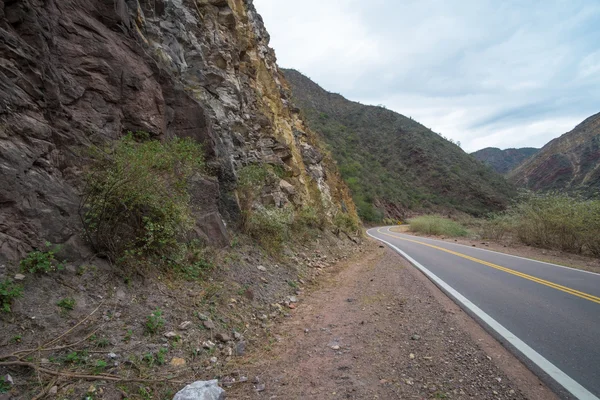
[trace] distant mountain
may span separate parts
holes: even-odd
[[[415,211],[441,211],[459,210],[475,215],[479,215],[503,208],[514,193],[513,187],[503,177],[476,160],[454,144],[412,119],[378,106],[368,106],[347,100],[340,95],[327,92],[308,78],[295,70],[282,70],[292,89],[294,103],[300,108],[312,130],[321,134],[338,165],[344,179],[350,188],[363,220],[377,220],[383,217],[402,217]]]
[[[553,140],[546,145],[535,155],[509,173],[508,178],[517,185],[540,191],[558,190],[570,192],[578,192],[588,196],[598,197],[600,192],[600,112],[588,118],[569,132]]]
[[[470,154],[478,160],[490,166],[497,172],[501,174],[506,174],[512,170],[528,158],[537,153],[540,149],[532,148],[522,148],[516,149],[514,148],[503,150],[496,148],[489,147]]]

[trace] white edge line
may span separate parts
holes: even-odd
[[[600,276],[600,273],[585,270],[551,263],[528,258],[492,250],[469,246],[457,243],[448,242],[441,240],[428,238],[426,237],[405,234],[405,235],[421,239],[429,240],[434,242],[452,245],[459,246],[482,251],[487,252],[503,255],[515,258],[544,264],[573,271],[586,273]],[[387,229],[389,233],[396,233],[403,234],[403,233],[392,231],[390,229],[396,226],[388,226]],[[371,229],[377,229],[376,227]]]
[[[472,312],[486,324],[553,379],[579,400],[600,400],[600,399],[586,389],[533,349],[469,300],[403,251],[389,242],[371,235],[367,230],[368,235],[375,239],[385,243],[396,251],[427,276],[431,280],[446,291],[446,293]]]

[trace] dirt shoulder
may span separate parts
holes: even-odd
[[[249,378],[247,383],[234,383],[228,390],[228,399],[272,398],[291,399],[440,399],[555,399],[554,395],[524,366],[442,293],[425,277],[394,252],[370,240],[361,254],[324,271],[326,276],[319,287],[299,297],[297,307],[284,323],[274,328],[273,343],[266,344],[266,350],[249,352],[237,365],[235,375]]]
[[[600,259],[591,257],[568,253],[557,250],[541,249],[517,243],[511,240],[501,241],[495,241],[465,238],[449,238],[445,237],[424,235],[408,231],[408,225],[393,227],[392,231],[403,233],[456,243],[474,247],[479,247],[484,249],[536,260],[568,267],[585,270],[591,272],[600,273]]]

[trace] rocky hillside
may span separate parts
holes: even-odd
[[[464,152],[460,147],[413,120],[381,107],[367,106],[348,100],[337,94],[329,93],[297,71],[285,70],[285,75],[292,88],[295,103],[301,108],[311,128],[321,134],[337,162],[343,177],[350,187],[361,216],[368,220],[377,220],[383,217],[401,218],[413,212],[458,210],[476,215],[503,208],[513,193],[513,188],[500,176]]]
[[[314,136],[289,103],[290,93],[276,65],[274,53],[269,47],[269,36],[251,0],[69,0],[53,1],[31,0],[16,1],[0,0],[0,259],[17,259],[46,241],[64,245],[65,253],[74,258],[85,257],[89,250],[81,238],[80,200],[82,174],[88,161],[86,156],[88,148],[109,144],[127,133],[142,131],[155,140],[182,136],[203,144],[207,159],[207,174],[194,182],[197,235],[215,243],[228,242],[226,225],[235,227],[240,218],[240,208],[236,191],[238,170],[249,164],[268,164],[276,167],[282,180],[263,190],[258,200],[263,206],[283,207],[287,204],[295,208],[314,202],[325,212],[324,218],[330,220],[340,213],[354,214],[354,207],[332,164],[318,150]]]
[[[497,172],[501,174],[506,174],[515,168],[524,161],[538,152],[540,149],[532,148],[522,148],[516,149],[514,148],[502,150],[498,148],[493,148],[489,147],[470,154],[476,158],[476,159],[490,166]]]
[[[582,193],[587,196],[596,197],[600,195],[600,112],[588,118],[569,132],[553,140],[546,145],[534,156],[522,164],[508,175],[509,179],[516,184],[537,191],[544,191],[557,190]]]

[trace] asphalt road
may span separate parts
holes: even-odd
[[[462,245],[393,232],[388,227],[369,229],[368,234],[395,246],[419,264],[427,269],[538,353],[583,388],[574,396],[566,396],[595,400],[600,397],[600,275]]]

